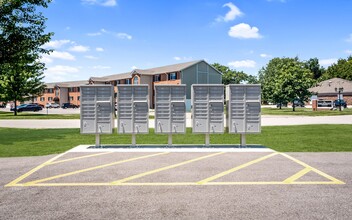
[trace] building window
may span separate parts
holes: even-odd
[[[34,97],[33,100],[33,102],[37,102],[37,97]]]
[[[80,100],[80,96],[78,96],[77,98],[78,102]]]
[[[52,101],[54,99],[52,97],[48,97],[48,101]]]
[[[77,91],[80,92],[80,87],[77,87]]]
[[[68,87],[68,92],[73,92],[74,89],[71,87],[69,89]]]
[[[55,92],[55,96],[59,96],[59,89],[56,89]]]
[[[45,97],[40,97],[40,101],[42,102],[45,101]]]
[[[176,80],[177,79],[177,75],[175,71],[174,73],[169,73],[168,76],[168,80]]]
[[[70,101],[73,101],[74,100],[73,96],[71,96],[69,97]]]
[[[153,80],[155,81],[153,82],[157,82],[161,81],[161,75],[154,75]]]
[[[126,79],[126,84],[131,84],[131,79]]]
[[[116,85],[120,84],[120,80],[116,80]]]
[[[52,88],[48,88],[50,89],[47,89],[47,93],[53,93],[54,92]]]
[[[140,77],[135,76],[133,80],[133,84],[139,84],[139,79],[138,78]]]

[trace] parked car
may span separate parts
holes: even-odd
[[[305,106],[304,102],[303,102],[300,100],[296,99],[295,101],[294,99],[294,105],[297,107],[304,107]]]
[[[29,111],[33,111],[34,112],[42,110],[42,107],[39,106],[34,104],[23,104],[19,106],[17,106],[17,112]],[[9,110],[13,111],[16,109],[12,108]]]
[[[342,99],[338,99],[340,100],[334,100],[334,105],[335,107],[339,107],[341,104],[341,107],[347,108],[347,103]]]
[[[80,108],[78,107],[80,106],[69,103],[63,103],[62,108],[66,109],[67,108]]]
[[[37,105],[43,108],[44,108],[44,105],[37,103],[29,103],[32,104]]]
[[[61,106],[59,104],[55,103],[47,103],[45,107],[48,108],[58,108]]]

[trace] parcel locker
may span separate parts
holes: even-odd
[[[155,133],[163,133],[167,134],[178,133],[186,133],[186,107],[185,103],[186,95],[186,85],[155,85]]]
[[[80,110],[81,116],[81,123],[80,130],[82,134],[111,134],[114,127],[113,101],[113,87],[110,85],[81,85],[81,106]]]
[[[148,123],[149,117],[149,112],[148,85],[117,85],[117,115],[118,133],[131,134],[142,134],[149,133],[149,127]]]
[[[224,133],[224,85],[208,84],[197,84],[192,86],[192,121],[193,133],[202,133],[206,134],[213,133]]]
[[[261,131],[261,85],[255,85],[231,84],[226,87],[226,92],[229,96],[227,99],[227,120],[229,129],[229,133],[236,133],[240,134],[253,133],[260,133]]]

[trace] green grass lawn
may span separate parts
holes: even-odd
[[[278,108],[263,108],[261,109],[262,113],[262,115],[290,115],[295,116],[293,115],[302,116],[327,116],[346,115],[352,115],[352,108],[347,108],[340,112],[339,110],[324,110],[314,111],[313,113],[312,109],[308,108],[299,108],[301,107],[297,108],[295,112],[292,111],[292,108],[282,108],[281,110]]]
[[[4,112],[0,111],[0,120],[13,119],[80,119],[80,114],[41,114],[35,113],[21,112],[17,113],[17,117],[16,115],[15,117],[13,112]]]
[[[351,135],[352,133],[352,125],[304,125],[300,126],[281,126],[263,127],[261,134],[247,136],[247,144],[261,144],[281,152],[323,152],[346,151],[352,151]],[[69,149],[81,144],[95,144],[95,135],[81,135],[78,129],[26,129],[0,128],[0,157],[30,156],[45,155],[64,152]],[[187,134],[183,135],[174,135],[173,140],[173,144],[204,144],[204,135],[196,135],[191,133],[191,129],[187,129]],[[167,144],[167,135],[158,135],[154,134],[154,130],[150,128],[150,134],[142,135],[137,135],[137,144]],[[102,135],[101,140],[102,144],[131,144],[131,135],[119,135],[115,133],[111,135]],[[211,135],[211,144],[239,144],[239,135],[234,135],[226,133],[219,135]]]

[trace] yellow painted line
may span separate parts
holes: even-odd
[[[19,182],[31,175],[40,169],[46,166],[52,162],[53,161],[57,159],[65,154],[67,152],[60,154],[53,158],[52,158],[49,160],[36,167],[23,175],[14,180],[6,185],[4,186],[6,187],[17,186]]]
[[[306,174],[311,171],[311,170],[312,169],[307,167],[303,169],[295,174],[288,178],[283,181],[285,183],[291,183],[300,178]]]
[[[197,182],[197,184],[204,184],[219,178],[229,174],[231,173],[239,170],[249,166],[267,159],[276,155],[280,153],[275,152],[275,153],[270,154],[257,159],[251,161],[233,168],[229,170],[223,172],[207,178]]]
[[[118,184],[126,182],[132,180],[149,175],[166,170],[178,167],[184,165],[194,162],[209,158],[215,156],[225,153],[226,152],[219,152],[217,153],[216,153],[204,156],[189,160],[179,163],[171,165],[157,169],[142,173],[138,174],[122,179],[115,181],[112,182],[112,184]]]
[[[289,184],[294,184],[298,185],[302,184],[303,185],[328,185],[332,184],[330,185],[337,184],[345,184],[344,182],[340,182],[328,181],[308,181],[310,182],[306,181],[302,182],[296,181]]]
[[[287,184],[287,183],[276,181],[270,182],[271,181],[267,182],[209,182],[202,184],[197,184],[200,185],[283,185]]]
[[[60,163],[71,161],[76,160],[82,159],[86,158],[99,156],[112,153],[114,152],[104,152],[102,153],[93,154],[77,157],[71,158],[62,160],[56,161],[51,162],[50,165]]]
[[[310,168],[311,170],[311,171],[315,172],[320,175],[328,179],[337,184],[345,184],[344,182],[333,177],[315,168],[314,168],[303,162],[284,153],[280,153],[280,154],[293,161],[307,168]]]
[[[84,172],[86,172],[103,168],[111,166],[128,162],[147,158],[162,155],[170,153],[168,152],[165,152],[161,153],[154,154],[138,157],[128,159],[115,162],[98,166],[88,168],[80,170],[67,173],[54,176],[46,178],[25,183],[25,185],[31,185],[43,182],[48,181],[55,179],[72,175]]]

